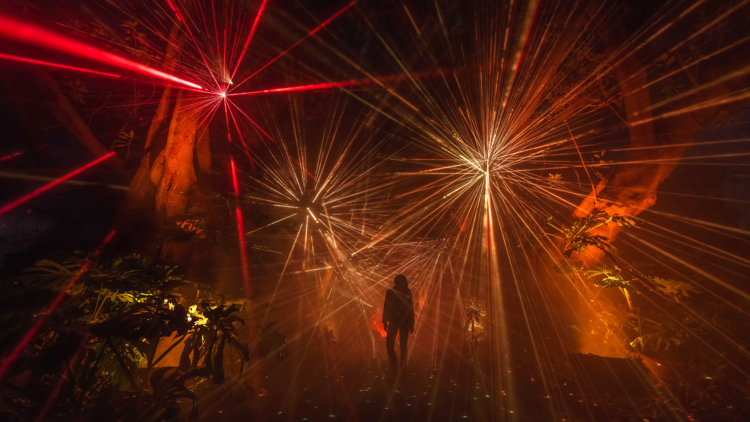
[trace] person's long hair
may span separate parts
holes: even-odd
[[[394,290],[396,290],[403,293],[410,293],[409,287],[408,286],[408,282],[405,276],[404,276],[400,274],[394,279],[394,283],[395,285]]]

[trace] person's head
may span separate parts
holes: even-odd
[[[400,274],[396,276],[394,280],[394,284],[397,289],[403,290],[408,288],[408,284],[407,279],[404,275]]]

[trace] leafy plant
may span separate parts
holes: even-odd
[[[91,35],[97,38],[107,41],[112,41],[112,37],[110,33],[103,27],[97,24],[93,24],[92,27]]]
[[[614,259],[611,253],[616,249],[610,244],[607,236],[591,233],[595,230],[605,226],[610,223],[614,223],[622,227],[635,227],[641,224],[641,220],[631,217],[626,217],[617,215],[611,216],[605,211],[600,211],[591,214],[574,222],[570,227],[566,227],[555,222],[551,216],[547,220],[547,225],[555,231],[547,234],[562,240],[562,254],[565,259],[569,259],[574,252],[586,255],[586,250],[591,247],[596,248],[604,252],[606,256]]]
[[[470,299],[465,311],[464,330],[467,339],[473,343],[477,343],[484,339],[485,335],[485,330],[487,311],[484,303],[477,299],[474,298]]]
[[[677,323],[674,318],[657,311],[644,311],[636,307],[633,302],[633,293],[639,293],[635,286],[639,282],[656,293],[661,293],[663,299],[677,300],[699,291],[690,283],[655,277],[649,277],[656,289],[645,283],[640,279],[628,274],[637,274],[632,268],[625,271],[618,265],[601,265],[595,269],[585,270],[583,262],[573,259],[573,253],[585,254],[586,249],[594,247],[605,252],[605,256],[615,259],[611,253],[614,249],[606,236],[591,233],[609,223],[615,223],[622,227],[631,228],[642,224],[639,219],[617,216],[610,216],[604,212],[598,212],[577,221],[568,228],[555,224],[551,217],[547,223],[557,231],[552,235],[562,240],[562,251],[563,259],[554,265],[555,272],[561,275],[582,274],[593,281],[594,286],[605,289],[618,289],[627,300],[627,311],[621,311],[608,301],[599,301],[599,306],[605,308],[598,312],[598,317],[606,329],[605,338],[609,338],[616,328],[635,334],[629,342],[630,346],[635,348],[667,351],[672,346],[681,346],[689,337],[684,328]]]
[[[671,280],[673,279],[665,279],[657,277],[649,277],[655,283],[657,288],[660,292],[678,299],[681,297],[690,297],[689,291],[690,292],[696,293],[700,291],[691,284],[686,282]]]
[[[258,341],[255,351],[256,356],[260,358],[265,358],[275,354],[278,360],[282,360],[288,356],[288,352],[286,348],[287,341],[284,335],[274,329],[275,322],[274,322],[261,326],[259,330]]]
[[[584,271],[588,278],[592,278],[596,277],[599,279],[593,284],[596,286],[606,288],[618,288],[624,295],[627,301],[629,310],[633,308],[630,292],[634,290],[631,281],[625,279],[622,275],[622,270],[616,266],[612,269],[605,266],[601,266],[596,269]]]
[[[559,185],[562,181],[562,176],[559,174],[555,174],[549,173],[549,175],[547,179],[547,184],[551,187],[555,187]]]
[[[595,154],[594,153],[593,159],[594,157],[594,162],[600,167],[606,169],[610,167],[608,166],[614,162],[615,161],[611,160],[605,160],[604,157],[606,151],[604,150],[599,153]]]
[[[647,346],[651,346],[655,351],[663,350],[668,351],[671,345],[680,346],[688,337],[687,333],[680,327],[676,325],[672,319],[660,313],[654,312],[639,311],[638,314],[630,314],[631,327],[637,329],[639,335],[629,343],[633,348],[640,346],[641,350],[645,350]]]
[[[39,410],[55,388],[67,391],[48,411],[51,419],[76,419],[85,414],[96,415],[93,420],[132,421],[171,421],[187,417],[193,420],[198,416],[194,388],[233,390],[236,394],[253,389],[245,384],[236,391],[227,384],[243,383],[243,370],[250,358],[250,348],[239,339],[238,329],[244,322],[240,315],[247,304],[246,300],[227,302],[210,288],[185,280],[171,267],[158,265],[151,259],[132,254],[99,261],[96,256],[73,256],[61,261],[41,260],[18,277],[4,282],[6,294],[0,300],[7,318],[37,303],[37,315],[44,315],[48,312],[42,308],[51,296],[63,294],[65,299],[46,319],[46,323],[11,368],[10,377],[31,371],[30,384],[22,386],[6,384],[1,388],[0,413],[14,415],[14,420],[32,420],[37,418]],[[158,367],[160,361],[183,345],[179,367]],[[29,327],[16,323],[17,330],[1,332],[1,344],[13,345],[17,336]],[[158,353],[159,345],[167,338],[175,339],[166,349]],[[192,411],[183,416],[183,403],[193,402]],[[226,367],[236,368],[238,362],[239,366],[227,380]]]
[[[76,104],[85,105],[85,95],[89,93],[89,91],[85,84],[78,79],[72,80],[66,80],[62,82],[68,95],[73,101]]]
[[[126,34],[126,41],[134,41],[135,44],[139,41],[142,42],[146,35],[143,33],[139,32],[138,27],[138,21],[133,21],[127,20],[120,24],[120,25],[124,30]]]
[[[555,273],[562,276],[574,274],[583,271],[584,265],[583,261],[578,260],[574,261],[570,260],[561,260],[552,267]]]
[[[138,137],[134,135],[136,134],[132,130],[128,132],[122,131],[118,134],[118,136],[113,142],[111,148],[113,151],[117,148],[127,148],[126,159],[126,163],[129,156],[130,149],[133,141]]]

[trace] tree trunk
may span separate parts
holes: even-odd
[[[171,85],[167,84],[163,92],[156,112],[148,131],[144,147],[144,149],[149,150],[153,140],[168,114],[170,106],[170,98],[172,94],[172,89]],[[177,59],[178,50],[182,48],[186,40],[185,36],[180,36],[180,27],[179,22],[175,22],[172,27],[169,38],[169,43],[166,50],[163,71],[169,74],[173,74]]]
[[[155,201],[156,221],[159,226],[166,226],[167,232],[174,225],[187,218],[189,214],[188,210],[189,198],[197,182],[197,178],[194,166],[194,151],[200,114],[192,108],[187,106],[184,91],[180,91],[177,100],[168,135],[167,144],[164,150],[163,167],[160,173],[152,171],[152,180],[158,179]],[[181,263],[187,263],[192,248],[190,242],[167,240],[162,246],[160,254],[162,259],[168,262]]]
[[[197,169],[199,179],[209,182],[212,180],[212,159],[210,149],[209,131],[208,127],[206,127],[198,130],[200,131],[196,147]]]
[[[137,250],[148,253],[155,253],[155,209],[154,200],[157,187],[160,181],[163,168],[164,154],[161,146],[154,145],[154,139],[162,126],[170,110],[172,91],[171,85],[166,85],[155,114],[149,127],[144,147],[146,154],[142,159],[139,168],[130,184],[118,213],[117,227],[120,232],[134,234],[133,245]],[[165,54],[163,70],[168,73],[172,73],[176,65],[178,49],[185,43],[185,37],[180,35],[180,23],[175,21],[170,32],[169,41]]]
[[[148,131],[144,147],[146,153],[135,176],[132,180],[119,213],[118,224],[122,231],[131,234],[134,248],[143,253],[154,256],[166,263],[178,265],[189,276],[202,272],[205,268],[205,261],[217,259],[210,245],[200,245],[194,240],[195,234],[179,228],[178,223],[204,228],[211,216],[206,207],[206,200],[211,190],[210,183],[212,168],[208,126],[198,127],[203,117],[181,90],[174,101],[175,88],[166,85]],[[180,49],[187,39],[181,35],[180,25],[176,23],[171,29],[163,67],[164,72],[172,73],[176,66]],[[165,146],[156,139],[165,122],[170,122]]]
[[[193,165],[193,151],[196,141],[196,135],[200,114],[185,105],[184,91],[180,91],[170,127],[166,146],[164,152],[164,164],[156,194],[156,208],[158,221],[162,223],[170,219],[187,214],[188,196],[190,190],[197,179]]]
[[[56,119],[62,123],[65,128],[69,131],[91,152],[97,157],[101,157],[110,153],[111,151],[102,145],[67,97],[63,92],[58,83],[45,71],[38,69],[35,73],[38,77],[51,91],[52,97],[50,104],[51,110]],[[125,164],[119,157],[113,156],[104,162],[118,170],[124,168]]]

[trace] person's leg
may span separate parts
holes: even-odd
[[[399,331],[400,353],[401,365],[400,367],[402,371],[406,367],[407,359],[408,345],[409,329],[405,327],[400,327]]]
[[[391,370],[394,375],[397,373],[398,364],[397,361],[397,357],[394,349],[396,337],[398,330],[392,323],[387,333],[386,341],[386,345],[388,357],[390,362]]]

